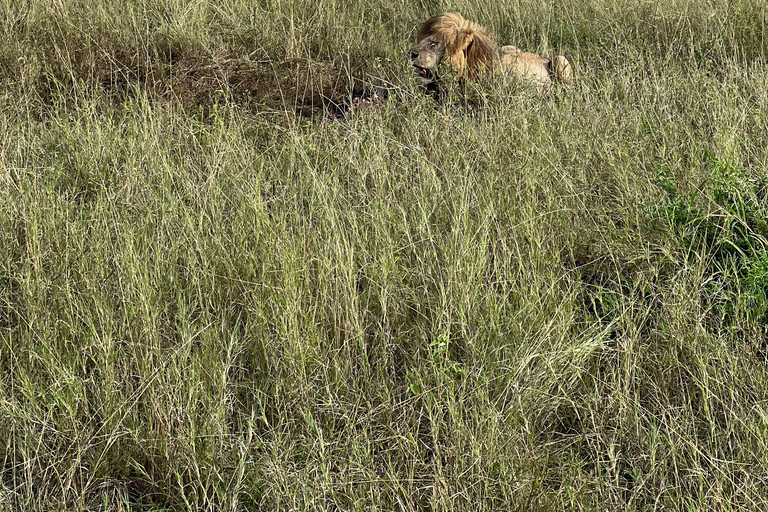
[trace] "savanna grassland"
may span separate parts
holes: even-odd
[[[354,0],[0,0],[0,511],[177,511],[188,510],[271,511],[758,511],[768,509],[768,6],[760,0],[501,0],[473,2]],[[421,20],[449,8],[487,26],[501,42],[546,55],[566,54],[577,78],[544,97],[514,78],[487,78],[437,103],[418,89],[406,55]],[[390,88],[390,100],[335,117],[346,92],[360,84]]]

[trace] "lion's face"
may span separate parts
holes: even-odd
[[[434,35],[429,35],[418,42],[410,51],[410,55],[413,66],[417,69],[418,76],[424,84],[429,84],[436,81],[436,71],[445,56],[446,49],[446,45],[444,41]]]

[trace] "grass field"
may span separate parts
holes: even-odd
[[[756,511],[768,509],[768,46],[765,36],[768,6],[760,0],[501,0],[490,2],[347,0],[0,0],[0,511],[240,511]],[[406,54],[421,20],[449,8],[487,26],[500,42],[547,55],[565,54],[575,67],[576,80],[544,97],[514,78],[488,80],[438,104],[417,88]],[[395,91],[381,109],[356,109],[340,120],[324,113],[360,82]]]

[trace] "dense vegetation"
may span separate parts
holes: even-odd
[[[405,510],[607,510],[754,511],[768,508],[768,77],[765,3],[761,0],[501,0],[490,2],[338,0],[0,0],[0,460],[0,510]],[[488,79],[437,104],[416,87],[406,56],[420,20],[449,8],[489,27],[501,42],[548,55],[564,53],[575,66],[576,80],[544,97],[514,78]],[[354,109],[338,120],[332,105],[358,84],[390,87],[394,96],[378,108]]]

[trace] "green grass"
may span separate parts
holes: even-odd
[[[199,1],[2,1],[0,12],[0,510],[318,510],[487,510],[756,511],[768,507],[768,120],[767,7],[757,0],[652,2],[607,0],[469,2]],[[544,97],[512,79],[470,86],[467,103],[456,97],[437,105],[413,84],[406,55],[420,21],[449,7],[489,27],[502,42],[550,55],[563,52],[575,65],[576,80]],[[357,110],[331,123],[322,109],[358,82],[389,85],[398,92],[382,109]]]

